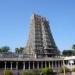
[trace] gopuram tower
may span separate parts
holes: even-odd
[[[43,57],[48,57],[55,56],[59,54],[59,51],[56,45],[52,35],[51,30],[49,26],[49,22],[46,17],[41,16],[34,14],[33,14],[31,18],[30,30],[29,37],[26,47],[24,51],[24,53],[29,54],[27,55],[31,55],[36,58]]]

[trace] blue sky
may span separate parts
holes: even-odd
[[[45,16],[49,19],[51,30],[53,34],[53,36],[58,47],[61,51],[64,49],[70,49],[73,43],[74,45],[75,41],[75,0],[0,0],[0,47],[5,46],[9,46],[13,52],[16,47],[21,47],[19,46],[25,47],[28,39],[29,30],[30,22],[30,18],[32,14],[32,13],[36,12],[35,13],[40,15]]]

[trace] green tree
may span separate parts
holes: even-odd
[[[66,56],[70,56],[74,55],[74,52],[71,50],[63,50],[62,55]]]
[[[22,47],[18,48],[15,48],[15,52],[18,53],[23,53],[24,48]]]
[[[53,69],[51,68],[50,68],[46,67],[48,68],[43,68],[41,71],[42,74],[44,75],[48,75],[53,73]]]
[[[11,47],[6,46],[2,46],[4,47],[1,47],[0,51],[1,53],[5,53],[9,52],[10,48]]]
[[[0,49],[0,53],[2,53],[1,47]]]
[[[73,44],[72,49],[75,50],[75,44]]]
[[[19,53],[19,48],[15,48],[15,53]]]
[[[72,48],[73,50],[72,49],[74,56],[75,54],[75,44],[73,44]]]
[[[24,49],[24,47],[20,47],[20,52],[22,53]]]

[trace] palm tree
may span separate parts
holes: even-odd
[[[19,48],[15,48],[15,53],[19,53]]]
[[[20,47],[20,52],[22,53],[24,49],[24,47]]]
[[[18,48],[15,48],[15,53],[19,53],[17,54],[23,53],[24,48],[22,47]]]

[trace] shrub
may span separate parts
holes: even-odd
[[[32,73],[27,71],[24,71],[20,74],[23,75],[32,75]]]
[[[29,71],[23,71],[22,70],[21,75],[40,75],[40,71],[38,70],[31,70]]]
[[[26,71],[24,71],[20,74],[23,75],[28,75],[28,72]]]
[[[73,68],[72,71],[75,72],[75,68]]]
[[[51,68],[43,68],[41,71],[42,74],[44,75],[48,75],[52,73],[53,73],[53,69]]]
[[[71,72],[69,71],[71,70],[66,67],[62,67],[60,70],[61,74],[62,72],[63,74],[65,69],[65,72]]]
[[[10,70],[5,70],[4,73],[4,75],[13,75],[13,72]]]
[[[40,70],[33,70],[32,73],[32,75],[40,75]]]

